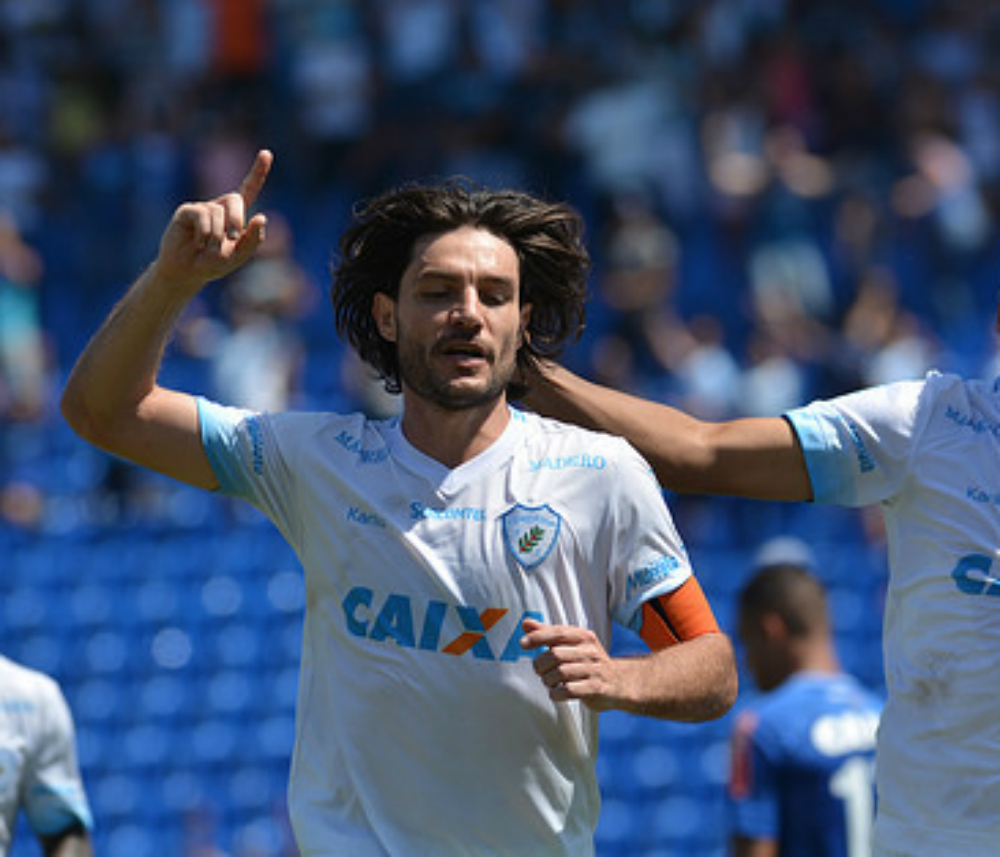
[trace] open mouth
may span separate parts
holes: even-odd
[[[452,340],[444,343],[439,346],[439,352],[444,356],[460,362],[469,362],[486,360],[487,354],[486,349],[472,342]]]

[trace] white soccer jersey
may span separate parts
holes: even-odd
[[[882,855],[982,857],[1000,849],[1000,535],[1000,396],[995,385],[931,372],[924,381],[893,384],[814,404],[788,415],[803,444],[816,500],[853,506],[881,503],[886,523],[890,577],[885,615],[884,644],[888,701],[879,730],[877,772],[879,795],[876,842]]]
[[[407,443],[397,421],[370,421],[359,415],[302,414],[258,415],[199,401],[205,447],[224,491],[247,498],[267,514],[294,548],[305,568],[307,600],[290,807],[303,857],[326,855],[589,855],[600,804],[593,766],[598,742],[596,716],[580,703],[553,704],[519,642],[523,617],[590,627],[608,645],[613,621],[634,625],[642,602],[676,588],[691,575],[687,557],[650,468],[625,441],[514,411],[503,436],[475,459],[450,470]]]
[[[0,656],[0,857],[8,853],[19,809],[23,810],[32,829],[39,835],[57,834],[78,822],[91,829],[91,815],[78,768],[72,719],[61,691],[51,678]]]

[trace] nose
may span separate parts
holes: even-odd
[[[481,322],[481,306],[477,292],[473,287],[463,291],[461,295],[449,311],[449,322],[455,325],[464,326],[478,326]]]

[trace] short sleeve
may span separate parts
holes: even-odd
[[[200,398],[198,402],[200,426],[204,449],[218,480],[220,493],[244,499],[263,512],[292,544],[296,543],[299,516],[296,512],[294,479],[282,450],[301,444],[301,437],[293,436],[282,446],[280,433],[276,427],[278,417],[225,406]]]
[[[915,438],[922,424],[926,386],[926,382],[901,382],[872,388],[829,400],[819,401],[785,414],[800,440],[816,502],[852,506],[868,505],[890,499],[898,492],[908,472]]]
[[[613,615],[616,622],[638,632],[641,626],[642,606],[646,601],[674,591],[692,576],[692,572],[687,551],[677,530],[661,489],[647,462],[630,446],[621,440],[623,452],[620,458],[621,476],[616,482],[618,495],[612,507],[616,508],[618,531],[615,536],[619,548],[613,561],[611,588]]]
[[[42,725],[39,731],[37,746],[25,771],[24,794],[24,811],[31,828],[40,836],[53,835],[79,824],[89,830],[93,827],[92,817],[79,769],[76,751],[75,734],[70,711],[61,692],[54,683],[46,682],[40,686],[39,712]]]
[[[256,433],[248,427],[257,416],[251,412],[241,409],[223,406],[200,397],[197,400],[200,429],[203,446],[220,485],[221,493],[236,496],[247,496],[251,491],[247,460],[252,470],[254,460],[262,454],[259,440],[255,443],[253,438]]]

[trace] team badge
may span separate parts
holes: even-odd
[[[550,552],[555,544],[561,527],[561,517],[547,505],[536,507],[526,507],[517,504],[502,516],[503,535],[508,549],[520,565],[529,570],[541,563]]]

